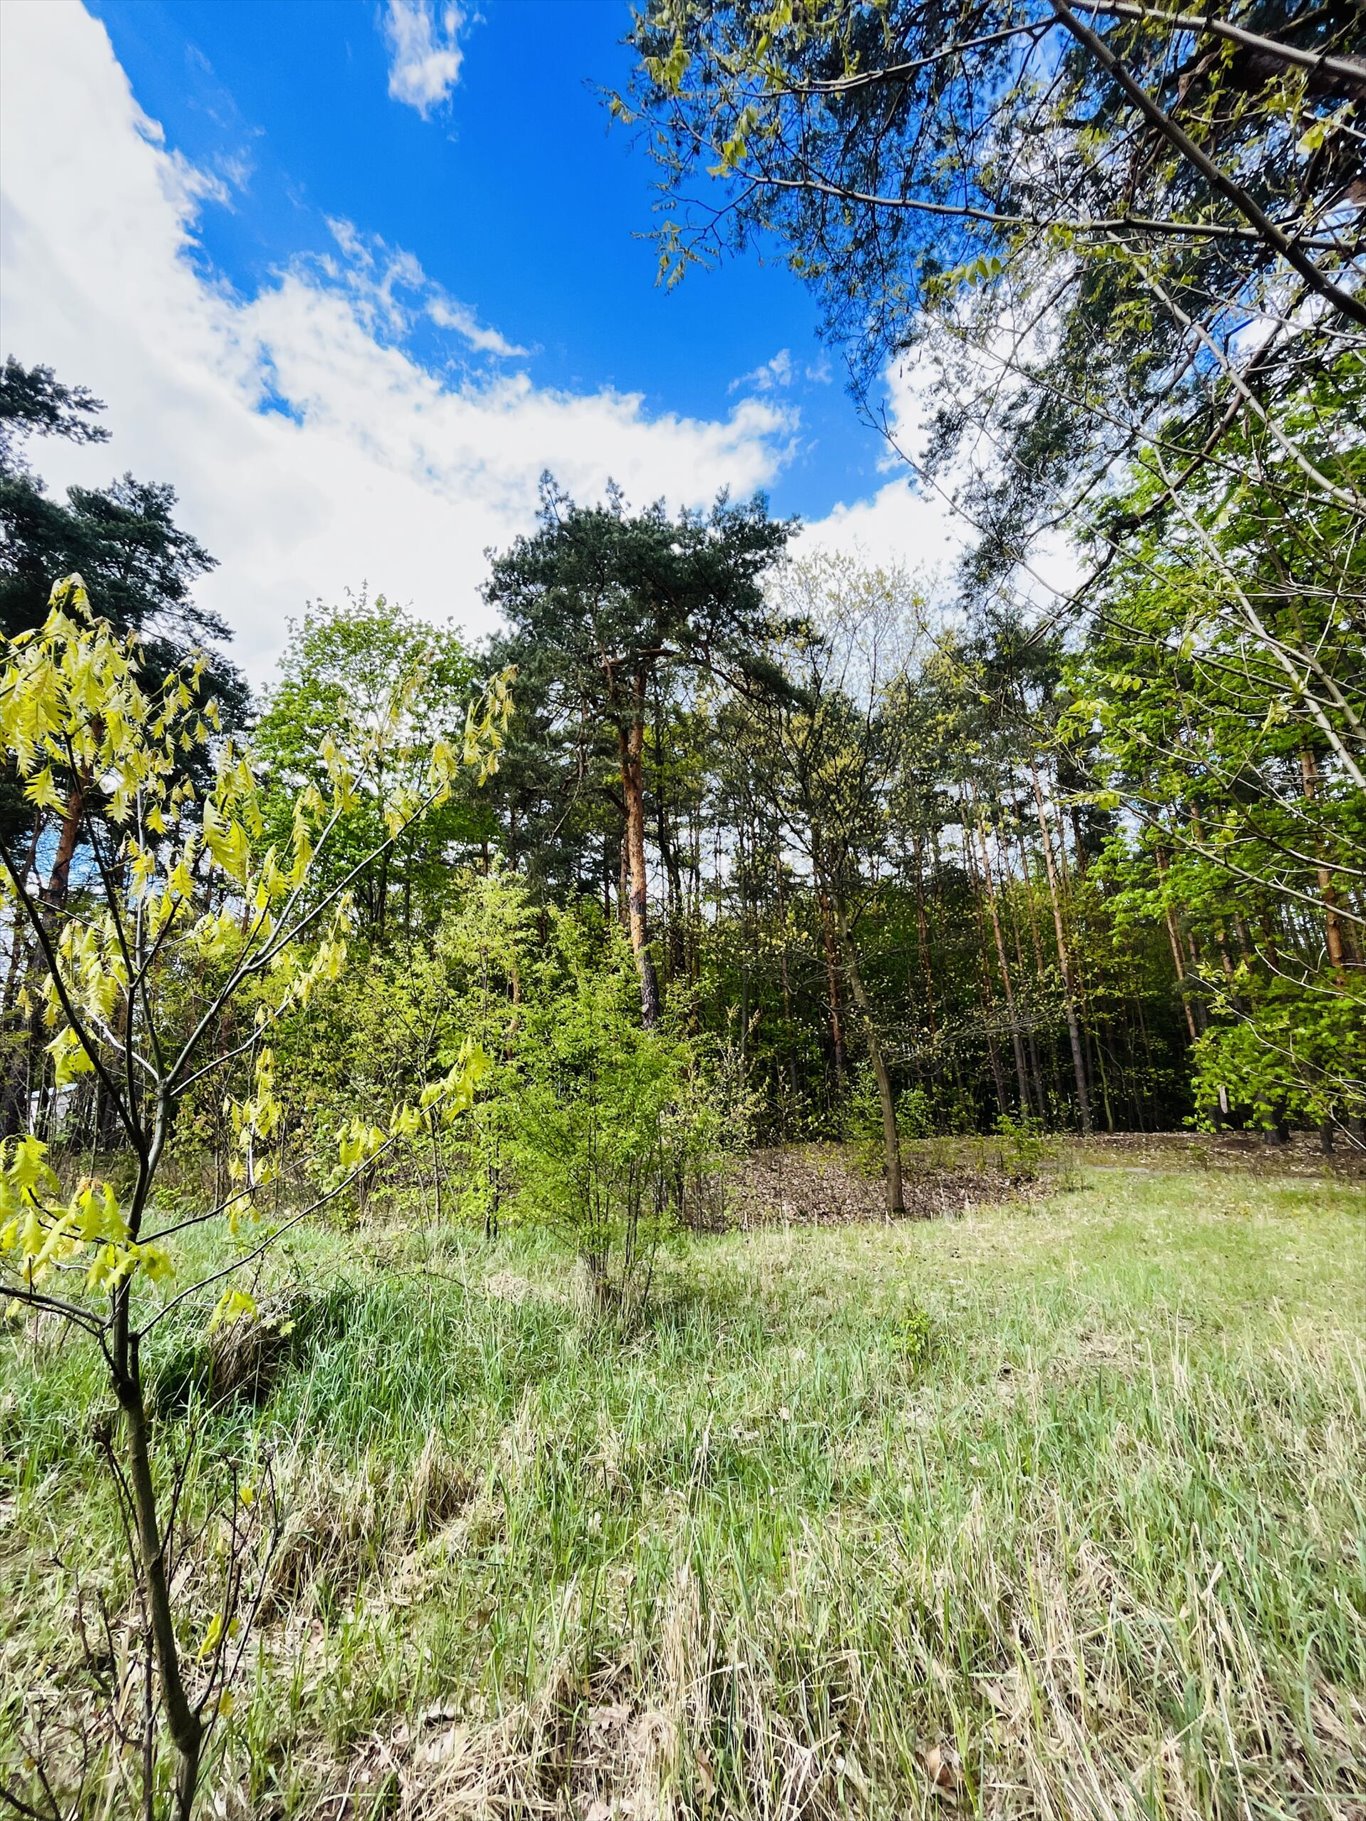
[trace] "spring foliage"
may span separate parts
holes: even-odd
[[[251,762],[230,739],[218,747],[211,786],[201,798],[180,760],[215,741],[217,710],[201,693],[201,666],[171,672],[151,695],[139,675],[136,647],[93,616],[79,577],[54,587],[51,612],[41,631],[16,638],[0,691],[4,742],[34,808],[64,810],[73,791],[100,801],[108,832],[91,826],[89,841],[102,888],[57,921],[46,916],[18,868],[8,865],[8,898],[32,923],[44,958],[36,991],[56,1090],[91,1072],[111,1096],[132,1147],[153,1170],[170,1138],[180,1098],[225,1058],[204,1059],[228,1007],[245,998],[252,1004],[246,1035],[236,1047],[251,1058],[246,1084],[226,1102],[234,1138],[223,1214],[235,1231],[255,1220],[276,1166],[267,1153],[282,1116],[270,1039],[272,1027],[345,969],[351,912],[344,882],[317,897],[309,889],[317,854],[358,802],[357,768],[330,737],[320,744],[323,779],[296,792],[284,840],[266,845],[261,789]],[[28,1294],[56,1281],[98,1294],[122,1283],[163,1281],[175,1272],[168,1244],[140,1236],[147,1184],[140,1183],[131,1205],[106,1181],[86,1177],[66,1195],[38,1137],[24,1133],[6,1146],[0,1240],[8,1269]],[[408,775],[376,806],[382,846],[447,798],[462,766],[489,775],[508,712],[507,680],[499,679],[478,709],[469,712],[461,745],[437,740],[419,779]],[[485,1062],[468,1048],[409,1105],[395,1105],[382,1123],[357,1115],[337,1132],[331,1187],[414,1133],[432,1106],[448,1117],[467,1104]],[[388,737],[405,712],[402,690],[396,689],[376,722],[375,739]]]

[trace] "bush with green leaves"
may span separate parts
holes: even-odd
[[[1341,980],[1315,983],[1314,978],[1266,977],[1243,962],[1210,995],[1211,1014],[1228,1022],[1212,1023],[1194,1044],[1196,1117],[1207,1127],[1218,1128],[1232,1106],[1255,1127],[1272,1132],[1287,1121],[1331,1132],[1338,1121],[1359,1131],[1366,1116],[1366,997],[1359,970],[1341,970]]]
[[[704,1191],[727,1149],[743,1141],[744,1121],[714,1056],[666,1021],[642,1026],[635,961],[623,935],[587,917],[558,912],[552,916],[552,944],[537,968],[520,1042],[520,1067],[509,1080],[516,1113],[504,1128],[515,1192],[511,1211],[518,1219],[552,1222],[570,1235],[584,1265],[595,1311],[625,1315],[639,1311],[648,1296],[658,1246],[680,1233],[689,1199]]]
[[[995,1124],[997,1163],[1000,1170],[1017,1180],[1034,1181],[1050,1152],[1051,1143],[1037,1115],[1002,1112],[997,1117]]]

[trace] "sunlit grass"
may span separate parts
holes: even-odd
[[[330,1303],[258,1411],[239,1404],[205,1423],[199,1462],[272,1450],[289,1512],[266,1623],[210,1782],[226,1816],[737,1815],[1345,1816],[1366,1799],[1366,1538],[1363,1298],[1366,1294],[1366,1195],[1346,1182],[1105,1171],[1077,1190],[929,1224],[778,1230],[700,1240],[664,1261],[647,1322],[624,1336],[588,1324],[565,1256],[544,1236],[512,1233],[496,1246],[400,1225],[302,1237],[279,1272]],[[60,1687],[77,1665],[70,1618],[79,1577],[120,1586],[111,1510],[87,1428],[101,1392],[92,1361],[43,1337],[9,1345],[3,1397],[4,1735],[27,1686]]]

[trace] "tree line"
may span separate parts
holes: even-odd
[[[794,524],[773,519],[761,498],[673,516],[663,505],[575,504],[547,476],[537,530],[491,556],[486,596],[504,624],[484,649],[365,595],[296,622],[276,680],[249,720],[234,671],[215,655],[206,676],[263,769],[266,832],[283,842],[292,791],[322,786],[339,751],[359,782],[309,889],[347,892],[381,1008],[392,961],[429,945],[482,876],[515,879],[526,914],[568,907],[623,935],[636,971],[640,1021],[723,1044],[753,1092],[753,1131],[773,1139],[880,1132],[890,1208],[901,1208],[899,1138],[1025,1121],[1051,1130],[1156,1130],[1196,1117],[1283,1134],[1291,1122],[1355,1134],[1360,1116],[1362,798],[1339,754],[1213,599],[1202,627],[1190,588],[1204,553],[1149,521],[1141,552],[1107,566],[1104,602],[1078,635],[999,597],[970,614],[905,571],[871,568],[852,555],[793,553]],[[9,803],[11,853],[57,922],[73,889],[100,894],[81,814],[99,806],[97,781],[58,770],[42,793]],[[456,739],[479,677],[515,671],[515,705],[496,777],[450,795],[387,845],[382,809],[395,789],[414,789],[431,742]],[[26,1130],[35,1107],[113,1137],[91,1083],[77,1112],[54,1096],[42,1020],[25,991],[31,934],[14,922],[5,984],[7,1125]],[[121,630],[186,638],[179,570],[162,563],[109,602]],[[6,554],[11,613],[37,621],[41,570],[13,508]],[[91,401],[11,362],[4,403],[16,453],[24,398]],[[1298,619],[1317,614],[1316,648],[1340,666],[1353,647],[1327,608],[1296,598]],[[1223,486],[1210,537],[1236,552],[1261,495],[1232,512]],[[1142,517],[1151,478],[1136,461],[1129,506],[1109,497],[1103,511]],[[10,455],[10,494],[31,499],[41,484]],[[142,547],[172,526],[165,492]],[[384,723],[406,676],[402,721]],[[88,554],[71,532],[57,558]]]

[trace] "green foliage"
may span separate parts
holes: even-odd
[[[896,1335],[897,1349],[901,1358],[912,1371],[918,1371],[930,1360],[934,1342],[934,1329],[930,1316],[923,1308],[912,1307],[899,1319]]]
[[[1090,640],[1068,669],[1064,738],[1094,738],[1093,797],[1128,812],[1109,844],[1104,867],[1115,917],[1123,928],[1165,923],[1175,948],[1194,1036],[1197,1102],[1207,1118],[1245,1117],[1269,1129],[1288,1117],[1316,1124],[1360,1119],[1366,1109],[1366,1006],[1359,860],[1366,842],[1361,733],[1366,645],[1353,605],[1366,587],[1366,567],[1350,501],[1366,483],[1366,454],[1358,438],[1337,434],[1340,415],[1359,416],[1366,402],[1360,361],[1344,357],[1281,401],[1282,424],[1246,426],[1228,436],[1235,477],[1202,474],[1186,483],[1178,511],[1153,513],[1168,501],[1160,454],[1138,464],[1129,493],[1106,508],[1145,521],[1132,547],[1109,571]],[[1306,464],[1322,481],[1312,504],[1296,488]]]
[[[607,934],[580,919],[561,913],[553,918],[553,952],[538,963],[539,984],[525,1008],[519,1066],[507,1089],[515,1097],[505,1126],[507,1153],[516,1188],[511,1210],[518,1219],[550,1222],[568,1232],[587,1270],[595,1306],[616,1312],[637,1313],[648,1295],[657,1246],[679,1231],[687,1200],[712,1173],[724,1149],[743,1138],[702,1047],[666,1027],[640,1026],[631,954],[619,934]]]
[[[467,718],[479,692],[474,661],[455,632],[422,623],[378,594],[372,601],[364,592],[339,609],[313,605],[292,629],[275,683],[254,733],[253,748],[269,781],[264,811],[271,838],[279,838],[288,822],[293,796],[306,785],[321,786],[331,754],[339,754],[352,776],[352,795],[313,874],[314,889],[326,891],[345,881],[355,900],[361,933],[382,939],[395,919],[408,937],[437,921],[448,868],[490,837],[489,816],[469,790],[457,788],[389,842],[386,816],[394,797],[420,791],[433,751],[460,752],[467,742]]]
[[[914,1141],[931,1137],[935,1134],[936,1128],[930,1097],[924,1086],[918,1084],[904,1090],[897,1098],[897,1118],[898,1128],[906,1138]]]
[[[856,1149],[862,1168],[873,1174],[882,1167],[883,1135],[881,1102],[877,1083],[871,1068],[865,1064],[859,1067],[853,1076],[844,1105],[845,1128]],[[905,1096],[898,1096],[899,1103]]]
[[[1366,993],[1290,979],[1257,979],[1252,968],[1238,969],[1227,997],[1217,991],[1212,997],[1212,1012],[1228,1021],[1211,1024],[1193,1047],[1195,1103],[1202,1122],[1212,1129],[1225,1122],[1230,1106],[1241,1111],[1253,1125],[1269,1132],[1287,1123],[1329,1129],[1340,1121],[1366,1117]]]
[[[308,892],[315,860],[358,799],[358,766],[333,742],[323,742],[323,775],[295,792],[278,842],[267,842],[261,790],[250,759],[218,735],[216,707],[201,694],[202,664],[172,671],[154,693],[144,689],[145,661],[134,642],[93,616],[79,575],[56,585],[44,625],[9,641],[0,689],[0,736],[27,800],[39,810],[63,805],[53,767],[73,780],[74,816],[93,855],[102,891],[58,904],[35,890],[28,862],[0,843],[18,972],[21,933],[33,944],[23,990],[35,1027],[44,1032],[55,1092],[87,1075],[100,1084],[123,1146],[118,1175],[78,1174],[31,1129],[0,1146],[0,1297],[6,1317],[45,1315],[96,1342],[121,1422],[101,1428],[139,1613],[128,1666],[103,1683],[114,1709],[142,1713],[136,1758],[147,1813],[160,1802],[163,1723],[175,1751],[169,1813],[190,1821],[206,1742],[226,1711],[279,1510],[232,1466],[222,1496],[227,1542],[206,1571],[218,1598],[205,1615],[201,1588],[171,1577],[181,1488],[158,1467],[143,1365],[144,1347],[165,1320],[194,1314],[205,1339],[253,1320],[257,1306],[246,1275],[282,1237],[438,1117],[449,1120],[468,1107],[485,1060],[466,1043],[444,1073],[421,1082],[413,1101],[364,1106],[330,1133],[304,1198],[281,1212],[278,1193],[286,1109],[278,1094],[273,1034],[345,971],[350,908],[343,892]],[[393,843],[423,813],[446,800],[461,762],[491,768],[508,710],[505,679],[497,679],[480,710],[469,710],[463,756],[438,742],[419,777],[400,780],[380,800],[381,844]],[[207,1205],[160,1207],[156,1195],[180,1105],[206,1079],[220,1097],[227,1130],[226,1169]],[[195,1269],[205,1228],[219,1228],[224,1250],[209,1268]],[[213,779],[201,797],[183,763],[198,750]],[[384,730],[401,716],[401,704],[379,717]]]
[[[629,713],[630,690],[639,672],[682,663],[765,668],[756,639],[771,617],[761,585],[764,572],[782,553],[793,526],[770,518],[762,495],[738,504],[721,495],[709,513],[690,511],[672,518],[661,501],[634,514],[617,490],[601,506],[583,507],[570,500],[547,475],[543,480],[539,531],[494,557],[485,597],[508,615],[521,657],[548,673],[555,670],[565,700],[618,721]]]
[[[999,1168],[1014,1180],[1030,1181],[1036,1178],[1041,1164],[1051,1149],[1041,1122],[1035,1115],[1014,1115],[1003,1111],[998,1115],[995,1125],[998,1147]]]

